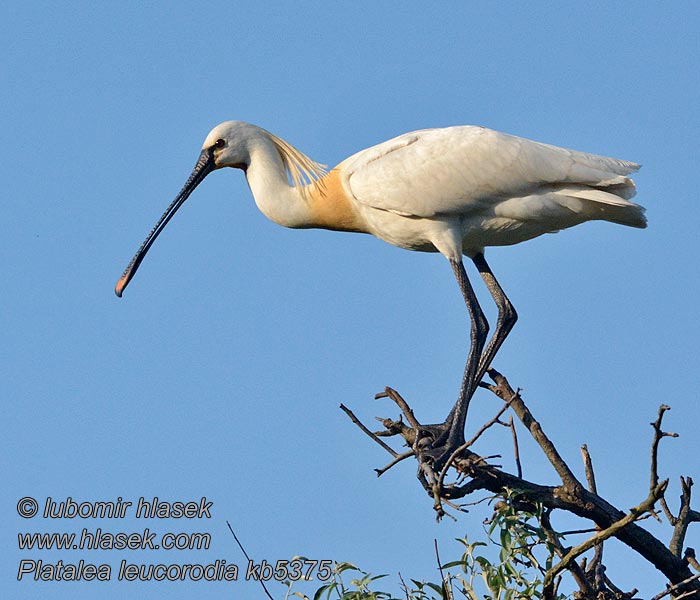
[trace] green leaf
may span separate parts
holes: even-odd
[[[453,561],[446,563],[442,565],[443,569],[449,569],[455,567],[460,567],[466,564],[467,563],[463,560],[459,560],[457,561]]]
[[[313,600],[321,600],[324,592],[328,590],[327,598],[329,598],[332,591],[336,589],[337,585],[335,582],[333,582],[322,586],[318,589],[314,595]]]
[[[501,545],[505,550],[510,551],[512,539],[510,532],[506,529],[502,529],[500,533],[500,537]]]
[[[427,581],[426,585],[438,593],[439,593],[441,598],[444,598],[444,591],[443,587],[434,583],[428,582]]]
[[[339,574],[345,571],[350,570],[361,572],[359,568],[353,564],[348,562],[336,563],[334,571]]]
[[[317,589],[314,595],[313,600],[321,600],[323,593],[328,587],[329,586],[325,585],[318,589]]]

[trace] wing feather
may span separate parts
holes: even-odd
[[[511,198],[527,196],[561,184],[572,184],[601,189],[620,198],[631,198],[634,194],[634,182],[626,176],[640,168],[636,163],[578,152],[501,133],[482,127],[460,126],[441,129],[429,129],[406,134],[360,152],[343,162],[350,191],[361,204],[405,215],[432,217],[442,214],[465,213],[482,210]]]

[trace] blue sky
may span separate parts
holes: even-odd
[[[438,538],[443,557],[459,552],[454,537],[479,537],[486,507],[438,525],[408,461],[378,480],[372,471],[388,458],[337,409],[342,401],[368,423],[374,415],[397,416],[393,405],[372,399],[387,384],[400,390],[425,422],[443,418],[455,399],[467,349],[468,320],[449,266],[440,256],[405,252],[364,235],[285,230],[267,221],[256,209],[241,172],[229,170],[211,174],[167,227],[121,300],[113,295],[114,284],[139,244],[189,175],[207,131],[222,120],[239,119],[261,125],[329,166],[358,150],[412,129],[473,123],[554,144],[640,162],[637,200],[648,208],[649,229],[642,231],[597,222],[488,254],[491,265],[521,317],[494,364],[523,392],[534,413],[580,475],[579,445],[589,444],[602,493],[624,510],[647,497],[650,426],[660,402],[672,404],[666,425],[682,437],[663,441],[662,472],[672,478],[670,501],[674,508],[679,474],[698,475],[697,435],[698,237],[697,167],[700,93],[698,77],[700,9],[697,4],[588,3],[584,6],[544,3],[300,3],[292,11],[287,3],[9,3],[0,18],[3,215],[2,372],[3,580],[6,598],[192,598],[252,598],[262,593],[248,583],[41,583],[15,580],[20,559],[120,563],[245,562],[224,524],[229,520],[253,558],[274,561],[295,556],[352,561],[376,573],[435,579],[433,539]],[[213,501],[212,519],[59,521],[19,518],[15,504],[23,497],[96,500],[152,498]],[[14,541],[21,531],[140,531],[147,526],[156,531],[207,531],[213,536],[209,551],[20,552]],[[663,588],[663,580],[615,541],[608,549],[609,573],[625,590],[637,585],[649,597]],[[522,435],[525,476],[545,484],[557,479]],[[476,396],[468,427],[475,430],[498,406],[484,391]],[[512,468],[508,437],[498,433],[480,448]],[[490,317],[494,314],[483,287],[476,288]],[[691,529],[687,545],[698,545],[698,532]],[[648,525],[666,539],[670,530]]]

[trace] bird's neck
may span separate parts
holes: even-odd
[[[280,225],[293,228],[308,227],[311,221],[309,208],[300,188],[290,185],[284,165],[280,156],[273,144],[267,140],[261,138],[250,151],[250,162],[246,169],[247,180],[257,206],[266,217]]]

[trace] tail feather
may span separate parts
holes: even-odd
[[[569,187],[558,190],[557,195],[562,197],[562,204],[590,219],[601,220],[606,220],[611,222],[638,228],[645,228],[647,224],[644,207],[629,201],[627,198],[630,190],[627,186],[617,190],[615,186],[605,188],[605,190],[583,186],[573,188]]]

